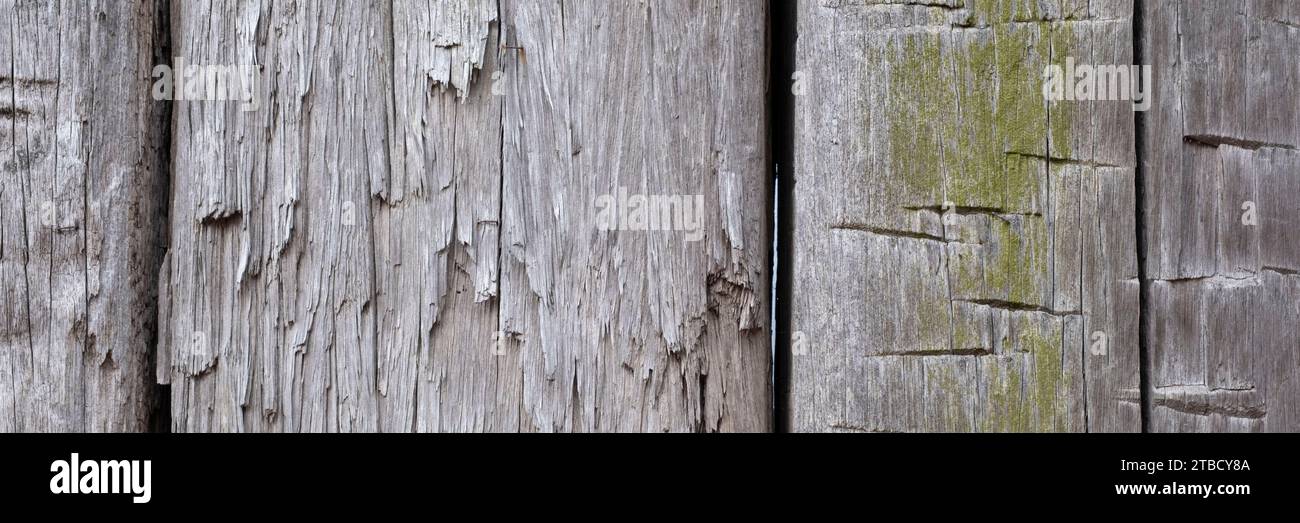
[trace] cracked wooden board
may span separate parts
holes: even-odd
[[[11,36],[0,45],[0,162],[9,183],[0,184],[0,431],[139,431],[150,420],[154,268],[161,263],[156,232],[167,227],[173,248],[163,266],[157,380],[172,386],[173,428],[179,431],[502,431],[763,430],[771,426],[766,338],[769,226],[763,86],[765,8],[760,2],[388,1],[231,2],[183,6],[173,19],[177,53],[198,64],[258,64],[262,106],[251,113],[225,101],[176,103],[173,194],[161,188],[161,105],[149,101],[148,72],[157,50],[152,2],[86,10],[66,2],[0,2]],[[1134,115],[1125,102],[1037,103],[1039,72],[1049,62],[1124,64],[1132,60],[1131,2],[1115,0],[826,0],[802,2],[799,60],[807,92],[797,100],[798,162],[792,426],[799,431],[1136,431],[1143,402],[1157,431],[1299,431],[1300,308],[1300,106],[1300,9],[1284,0],[1145,2],[1145,55],[1156,70],[1156,106],[1145,120],[1145,249],[1135,244]],[[591,202],[622,188],[640,194],[699,194],[707,209],[700,242],[674,234],[600,230]],[[1138,315],[1147,319],[1150,390],[1138,390]],[[1136,257],[1145,254],[1146,309],[1139,311]]]
[[[173,429],[180,431],[761,431],[770,428],[768,310],[770,223],[764,112],[765,64],[765,5],[753,2],[528,2],[457,0],[425,12],[417,2],[376,2],[355,10],[347,2],[323,0],[293,4],[258,2],[180,6],[173,19],[177,53],[200,63],[257,63],[263,108],[246,114],[232,104],[192,103],[177,105],[172,240],[164,279],[161,380],[172,385]],[[702,240],[689,243],[680,232],[602,231],[595,225],[593,199],[624,187],[635,193],[703,196]]]
[[[1014,1],[886,2],[846,1],[800,2],[797,71],[804,74],[806,90],[795,98],[795,247],[792,324],[791,429],[799,431],[1139,431],[1141,411],[1123,395],[1139,383],[1138,329],[1139,289],[1136,266],[1133,115],[1128,102],[1045,102],[1040,90],[1044,66],[1072,57],[1081,63],[1130,64],[1132,2],[1066,2]]]
[[[1157,97],[1146,121],[1145,185],[1146,275],[1149,279],[1151,429],[1155,431],[1300,431],[1300,338],[1295,331],[1300,322],[1300,156],[1300,102],[1295,95],[1300,83],[1300,7],[1293,2],[1267,0],[1145,2],[1144,54],[1156,70]]]
[[[150,2],[121,2],[92,6],[77,2],[21,1],[3,3],[0,18],[5,35],[0,41],[0,235],[0,432],[132,432],[150,429],[155,304],[151,279],[161,254],[162,193],[159,144],[165,143],[157,104],[150,99],[147,74],[152,59],[155,13]]]

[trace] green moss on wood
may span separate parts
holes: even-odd
[[[981,250],[947,249],[955,293],[965,298],[982,298],[1044,306],[1051,272],[1047,222],[1040,214],[1046,205],[1047,158],[1071,158],[1070,135],[1073,112],[1068,102],[1047,103],[1042,96],[1043,70],[1050,63],[1062,63],[1071,53],[1075,37],[1069,23],[1043,21],[1038,2],[1021,0],[967,0],[974,29],[946,31],[913,28],[900,33],[886,48],[889,74],[886,106],[891,181],[901,184],[905,206],[943,206],[947,201],[959,207],[996,209],[1003,212],[989,219],[989,237]],[[979,430],[1023,432],[1065,429],[1069,381],[1063,372],[1060,321],[1041,322],[1039,313],[1011,312],[1013,338],[1002,341],[1010,350],[982,361],[983,409]],[[942,392],[944,413],[960,411],[961,405],[948,403],[977,392],[960,390],[951,370],[927,371],[930,391]],[[954,348],[962,349],[981,344],[976,326],[958,318],[953,333]],[[921,339],[933,339],[927,331]]]
[[[945,431],[955,431],[970,430],[970,421],[966,407],[966,401],[969,391],[964,390],[957,379],[953,367],[946,365],[928,365],[925,370],[929,393],[927,397],[939,412],[938,429]]]
[[[948,128],[952,126],[950,107],[945,107],[943,100],[948,100],[951,104],[953,84],[950,74],[945,73],[941,56],[941,33],[921,33],[906,36],[901,53],[907,58],[890,70],[890,110],[897,112],[898,118],[890,120],[890,144],[893,162],[894,175],[902,179],[907,189],[907,195],[920,205],[942,204],[943,167],[944,163],[942,147],[950,134]],[[896,56],[897,50],[891,42],[887,56]]]
[[[1065,421],[1069,406],[1067,401],[1071,378],[1063,372],[1061,341],[1062,322],[1054,319],[1045,324],[1022,316],[1015,327],[1017,334],[1009,342],[1013,348],[1012,353],[1000,357],[992,366],[992,371],[988,384],[988,402],[982,430],[998,432],[1044,432],[1068,430]]]
[[[1049,102],[1049,116],[1050,136],[1049,155],[1054,158],[1073,158],[1073,153],[1070,141],[1070,134],[1074,112],[1072,103],[1063,101]],[[1059,22],[1051,25],[1051,64],[1064,64],[1067,57],[1071,56],[1075,37],[1072,23]]]
[[[1028,305],[1045,305],[1045,293],[1039,282],[1046,282],[1050,273],[1047,226],[1041,218],[1028,216],[1013,216],[1005,218],[995,218],[990,220],[993,251],[986,250],[989,257],[985,270],[987,290],[991,298]]]
[[[1035,23],[1004,23],[1010,20],[1037,19],[1038,14],[1011,0],[980,0],[973,7],[981,19],[995,21],[987,28],[952,32],[919,31],[900,34],[901,46],[891,43],[885,56],[893,58],[890,70],[888,108],[894,117],[890,119],[889,142],[893,173],[907,188],[908,205],[942,205],[946,199],[959,206],[1007,209],[1009,204],[1018,207],[1039,191],[1046,178],[1043,169],[1008,164],[1008,152],[1038,157],[1047,155],[1050,139],[1055,153],[1068,152],[1069,109],[1057,103],[1049,119],[1048,106],[1042,96],[1043,71],[1048,62],[1067,55],[1073,38],[1069,24]]]

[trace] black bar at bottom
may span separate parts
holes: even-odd
[[[801,517],[871,517],[900,512],[920,516],[943,512],[1047,514],[1067,517],[1080,510],[1143,508],[1177,509],[1250,508],[1252,513],[1270,504],[1294,515],[1296,435],[1096,435],[935,435],[931,434],[674,436],[360,435],[153,435],[8,435],[0,439],[4,463],[0,487],[0,503],[8,512],[27,505],[52,515],[66,509],[90,509],[98,513],[160,513],[239,518],[276,512],[299,515],[321,513],[343,517],[361,509],[384,520],[414,513],[432,519],[498,517],[510,512],[541,518],[585,516],[602,517],[722,514],[730,520],[751,514],[768,520],[789,510]]]

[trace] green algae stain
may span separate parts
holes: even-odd
[[[948,264],[952,288],[952,298],[957,299],[972,300],[982,298],[985,293],[985,288],[982,247],[963,243],[951,243],[946,246],[945,256]]]
[[[940,412],[938,423],[941,431],[970,431],[970,420],[965,408],[965,398],[970,392],[966,391],[961,387],[951,366],[942,366],[932,365],[925,368],[927,382],[928,398],[936,404],[935,408]]]
[[[1034,305],[1044,305],[1045,297],[1039,281],[1050,274],[1047,227],[1043,220],[1033,217],[1014,216],[1007,218],[996,218],[991,220],[991,233],[997,250],[989,254],[990,259],[985,272],[987,291],[991,297],[1011,302]]]
[[[1068,407],[1065,401],[1070,383],[1069,377],[1063,373],[1060,321],[1052,322],[1045,335],[1041,330],[1044,325],[1026,320],[1017,325],[1018,333],[1012,341],[1016,348],[1013,354],[1002,357],[994,363],[988,385],[989,394],[983,430],[998,432],[1047,432],[1069,429],[1064,424]]]
[[[1028,350],[1033,357],[1033,385],[1030,390],[1029,404],[1036,410],[1037,425],[1033,428],[1040,432],[1049,432],[1055,429],[1055,422],[1058,416],[1058,410],[1064,411],[1066,407],[1061,400],[1065,398],[1060,394],[1064,391],[1061,354],[1059,335],[1054,340],[1044,336],[1034,328],[1024,330],[1019,340],[1022,350]]]
[[[979,18],[987,23],[1000,23],[1038,21],[1044,17],[1039,8],[1037,0],[972,0],[967,2]]]
[[[992,363],[988,378],[986,400],[987,404],[981,432],[1028,432],[1028,419],[1026,405],[1022,398],[1022,377],[1015,361],[1007,360],[999,360]]]
[[[1053,101],[1049,103],[1050,148],[1049,155],[1054,158],[1072,158],[1073,153],[1070,141],[1071,122],[1074,116],[1073,104],[1065,101]],[[1051,25],[1051,64],[1062,65],[1070,55],[1075,37],[1072,23],[1060,22]]]
[[[1042,95],[1045,66],[1062,63],[1071,53],[1075,37],[1070,23],[1043,21],[1036,0],[967,0],[972,28],[948,30],[901,30],[887,46],[885,57],[888,62],[887,139],[893,179],[901,183],[906,205],[935,206],[950,202],[956,206],[1025,214],[1041,212],[1047,176],[1042,157],[1071,158],[1070,135],[1073,112],[1070,102],[1047,102]],[[1066,428],[1069,377],[1063,374],[1060,321],[1041,324],[1031,320],[1039,314],[1015,312],[1009,353],[981,357],[982,413],[976,428],[985,431],[1012,432],[1052,431]],[[970,298],[981,296],[1028,304],[1041,304],[1045,298],[1041,283],[1050,272],[1047,225],[1041,216],[990,217],[990,244],[980,253],[950,255],[956,292]],[[962,390],[951,369],[927,370],[930,391],[941,393],[945,424],[956,420],[946,413],[960,413],[962,398],[978,392]],[[980,344],[977,331],[957,318],[952,340],[958,349]]]
[[[908,58],[890,72],[891,110],[898,111],[897,118],[891,120],[890,144],[896,175],[902,178],[907,187],[909,198],[916,198],[919,203],[941,202],[943,178],[943,153],[941,148],[951,122],[950,108],[944,106],[944,100],[951,102],[951,84],[951,77],[943,71],[940,34],[917,34],[906,37],[901,53]],[[889,57],[898,54],[895,46],[891,43]]]
[[[1043,162],[1023,155],[1008,155],[1006,164],[1007,182],[1007,211],[1024,213],[1037,212],[1042,204],[1043,195],[1041,191],[1043,184],[1043,179],[1046,175]]]
[[[953,347],[956,350],[983,349],[987,349],[978,330],[976,325],[972,323],[966,313],[962,313],[954,324]]]
[[[944,202],[937,198],[941,185],[947,200],[958,206],[1001,209],[1023,206],[1027,195],[1037,194],[1044,177],[1038,168],[1029,179],[1025,170],[1009,172],[1008,152],[1034,157],[1046,155],[1049,139],[1057,147],[1068,147],[1069,114],[1049,113],[1042,91],[1045,66],[1056,56],[1066,56],[1072,38],[1068,24],[1038,23],[1006,23],[1012,20],[1033,20],[1038,14],[1027,3],[1010,0],[977,0],[972,6],[978,18],[988,25],[983,28],[942,32],[924,31],[901,34],[902,45],[891,45],[887,56],[896,57],[889,77],[889,108],[892,112],[889,146],[896,175],[906,186],[909,204],[936,205]]]

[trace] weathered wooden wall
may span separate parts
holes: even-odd
[[[800,2],[797,65],[807,87],[795,100],[795,195],[791,428],[800,431],[1139,431],[1140,407],[1123,401],[1123,392],[1139,387],[1138,284],[1134,218],[1134,119],[1129,103],[1045,102],[1041,89],[1044,67],[1072,56],[1082,63],[1132,63],[1131,1],[1062,2],[1030,0],[913,2],[829,0]]]
[[[1144,1],[1145,29],[1142,42],[1146,60],[1156,69],[1156,99],[1144,125],[1146,269],[1150,287],[1146,313],[1149,324],[1151,429],[1157,431],[1300,431],[1300,240],[1300,40],[1300,3],[1282,0],[1191,0],[1182,2]]]
[[[765,112],[765,6],[762,2],[457,0],[444,2],[319,0],[303,2],[178,3],[174,18],[175,54],[196,63],[259,63],[265,104],[249,113],[230,103],[185,103],[177,106],[171,242],[164,278],[160,379],[172,385],[173,429],[180,431],[763,431],[770,428],[769,276],[770,230]],[[619,190],[652,195],[703,195],[704,238],[692,243],[683,232],[600,231],[596,225],[596,198]]]
[[[148,428],[153,395],[154,276],[161,252],[163,178],[159,150],[165,142],[157,105],[150,100],[148,72],[153,62],[155,6],[150,1],[20,1],[0,3],[0,193],[0,431],[141,431]]]
[[[769,22],[782,12],[759,0],[311,0],[129,1],[0,0],[0,231],[0,431],[143,431],[161,419],[177,431],[764,431],[774,428],[770,334],[773,205],[769,107]],[[776,372],[789,428],[798,431],[1300,431],[1300,3],[1285,0],[798,0],[792,143],[775,145],[795,157],[790,233],[789,373]],[[1044,101],[1043,67],[1069,59],[1082,64],[1151,64],[1153,107],[1138,115],[1128,101]],[[254,109],[239,101],[153,101],[153,66],[178,57],[195,66],[256,66]],[[683,231],[604,230],[597,202],[621,193],[703,198],[702,237]]]
[[[790,417],[794,430],[913,431],[1130,431],[1143,426],[1156,431],[1300,430],[1300,168],[1300,98],[1300,4],[1278,0],[1138,2],[1142,25],[1133,27],[1133,1],[953,0],[937,2],[828,0],[800,2],[798,68],[810,86],[796,101],[796,235]],[[1069,57],[1081,64],[1149,64],[1153,69],[1151,112],[1136,115],[1125,101],[1042,102],[1043,66]],[[1134,128],[1140,120],[1142,148],[1136,147]],[[1143,56],[1133,57],[1135,33]]]

